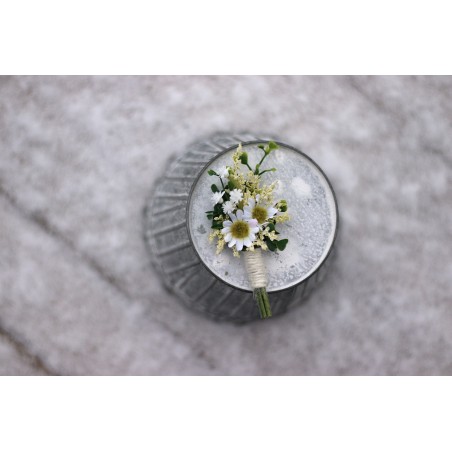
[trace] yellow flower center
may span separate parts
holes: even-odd
[[[252,214],[252,218],[256,219],[259,223],[264,223],[267,219],[267,210],[264,208],[260,206],[256,205],[253,209]]]
[[[250,228],[247,222],[242,220],[238,220],[233,223],[231,227],[231,233],[233,238],[239,239],[243,239],[249,236],[250,230]]]

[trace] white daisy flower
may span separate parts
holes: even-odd
[[[259,200],[259,195],[257,195],[256,199],[250,198],[248,202],[248,205],[244,207],[244,219],[256,219],[259,225],[263,225],[267,220],[272,218],[276,215],[278,211],[276,208],[272,207],[265,206],[261,204],[258,204]]]
[[[242,190],[238,189],[235,189],[230,192],[230,200],[235,204],[239,202],[243,199],[243,195]]]
[[[258,224],[256,219],[245,219],[244,214],[242,210],[237,210],[236,214],[230,213],[229,215],[232,221],[227,220],[223,222],[224,228],[220,231],[225,235],[225,240],[228,244],[229,248],[236,246],[237,251],[241,251],[245,245],[245,247],[250,247],[256,238],[256,234],[259,230]]]
[[[211,198],[214,204],[223,203],[223,199],[222,198],[225,192],[223,191],[221,192],[217,192],[213,193],[213,194]]]
[[[235,208],[236,208],[235,204],[231,201],[229,200],[224,203],[222,208],[224,213],[227,214],[228,214],[232,213]]]

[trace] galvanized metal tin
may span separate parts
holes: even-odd
[[[150,197],[146,204],[144,214],[144,226],[145,240],[154,266],[160,275],[164,285],[189,307],[214,319],[241,323],[257,319],[259,315],[244,268],[243,259],[234,258],[228,248],[217,256],[214,245],[208,242],[210,226],[204,212],[211,209],[210,186],[212,179],[206,174],[209,167],[217,168],[229,163],[232,154],[240,142],[252,160],[257,158],[257,145],[268,142],[272,137],[259,137],[249,134],[221,134],[189,146],[184,154],[172,161],[162,178],[158,180]],[[288,200],[291,221],[280,226],[281,237],[289,237],[289,243],[285,251],[276,253],[270,252],[264,253],[269,277],[268,291],[274,316],[280,314],[307,297],[324,275],[336,240],[339,219],[336,197],[328,179],[315,162],[296,148],[276,140],[280,148],[268,157],[268,167],[275,166],[279,171],[266,175],[268,182],[276,178],[280,181],[276,196]]]

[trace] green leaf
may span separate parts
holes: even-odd
[[[257,147],[263,150],[265,150],[265,146],[262,144],[260,145],[257,146]]]
[[[270,232],[273,231],[275,231],[275,227],[274,223],[271,223],[271,222],[266,226],[268,227]]]
[[[248,154],[245,152],[243,152],[240,156],[239,158],[242,164],[246,165],[248,162]]]
[[[214,193],[219,192],[218,187],[214,184],[212,184],[211,187],[212,192]]]
[[[220,221],[215,221],[215,219],[212,223],[212,229],[219,229],[219,230],[223,229],[223,223]]]
[[[212,220],[213,218],[213,214],[209,213],[208,215],[207,213],[207,219]]]
[[[271,241],[270,239],[266,238],[265,241],[269,250],[272,251],[276,251],[277,247],[276,243],[275,242],[277,241]]]
[[[208,169],[208,173],[210,176],[217,175],[217,174],[214,170],[210,169],[209,171]]]
[[[277,241],[276,245],[277,245],[278,250],[283,251],[285,249],[288,242],[288,239],[285,239]]]

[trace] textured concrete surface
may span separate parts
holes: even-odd
[[[233,375],[452,374],[452,77],[0,77],[0,374],[216,374]],[[282,317],[245,326],[216,324],[188,311],[163,289],[149,264],[142,237],[141,211],[148,192],[172,153],[182,152],[187,143],[220,130],[272,131],[313,157],[327,173],[337,193],[342,218],[338,257],[327,279],[305,304]]]

